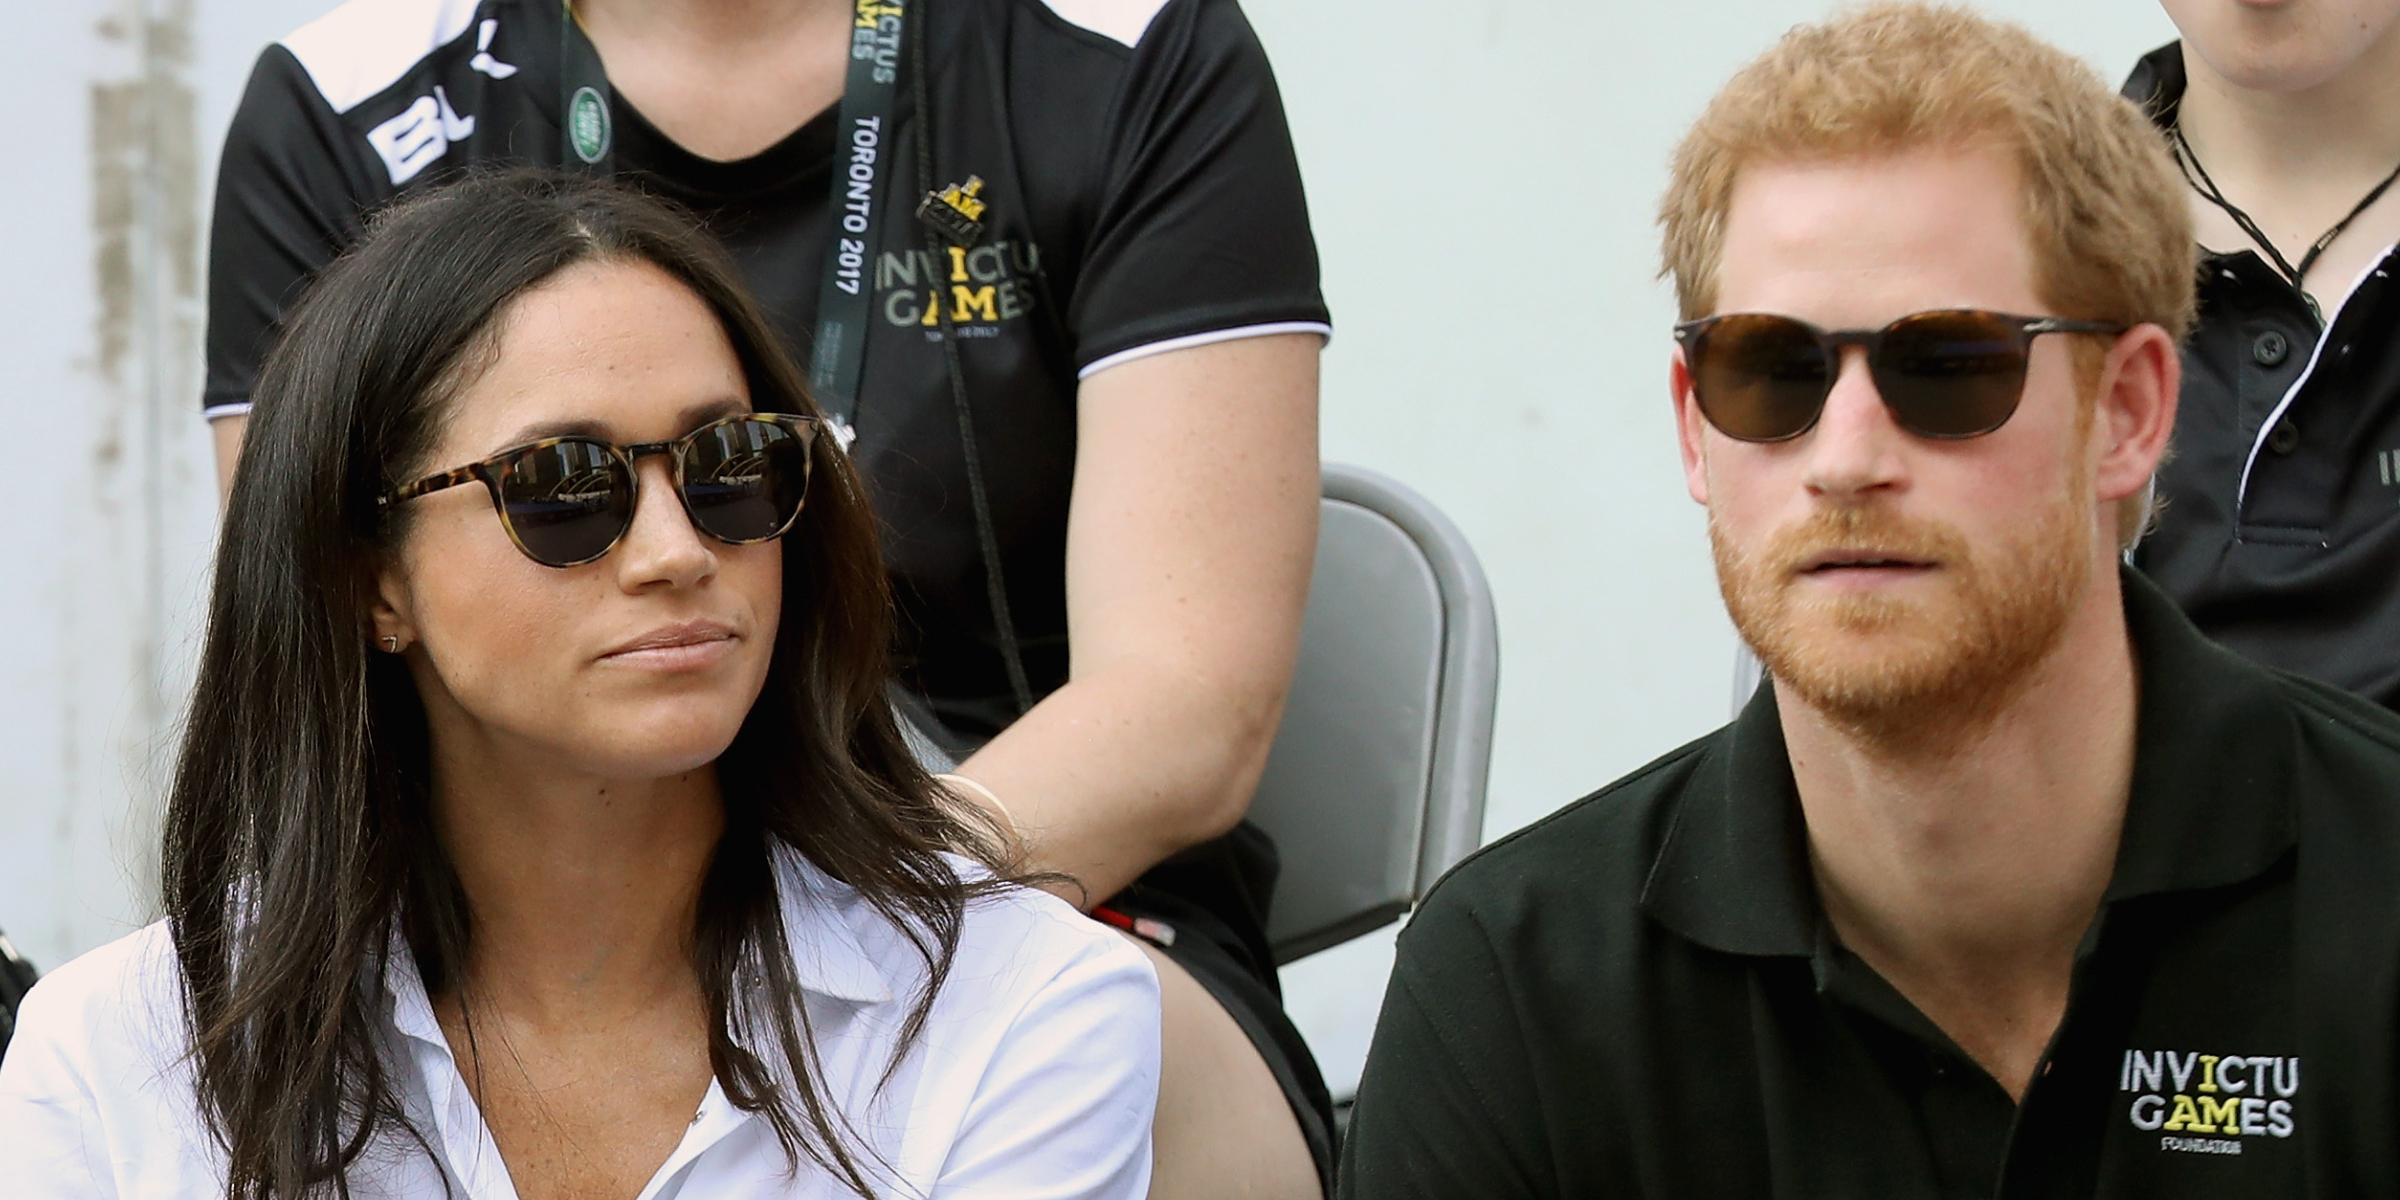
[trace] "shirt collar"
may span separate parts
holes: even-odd
[[[2174,123],[2188,83],[2180,41],[2175,41],[2153,50],[2138,61],[2121,89],[2121,96],[2141,106],[2145,114],[2162,129],[2170,128]]]
[[[894,988],[881,960],[894,952],[915,953],[905,938],[894,938],[891,922],[848,885],[833,878],[793,848],[779,846],[773,851],[786,940],[799,987],[829,998],[864,1004],[886,1003],[894,997]]]
[[[861,1004],[890,1002],[895,989],[867,942],[891,939],[870,937],[872,931],[890,925],[854,889],[832,878],[795,850],[779,845],[773,852],[786,941],[796,982],[803,990],[832,999]],[[384,971],[386,1004],[394,1029],[405,1037],[447,1050],[447,1043],[434,1014],[413,955],[396,921],[390,934]],[[886,949],[914,951],[903,945]]]
[[[2173,129],[2189,82],[2180,41],[2171,42],[2143,56],[2129,74],[2119,94],[2138,105],[2161,131]],[[2270,288],[2290,294],[2295,304],[2300,303],[2296,292],[2255,250],[2246,248],[2219,252],[2201,246],[2203,306],[2208,304],[2207,292],[2216,285],[2221,273],[2231,272],[2241,286]]]
[[[2107,900],[2218,886],[2252,878],[2275,864],[2297,841],[2296,810],[2288,790],[2298,756],[2300,729],[2269,674],[2207,641],[2154,585],[2131,569],[2120,569],[2127,623],[2139,662],[2136,758],[2126,818]],[[1639,902],[1647,915],[1701,945],[1740,955],[1812,957],[1823,918],[1807,856],[1805,828],[1772,687],[1762,687],[1693,772],[1679,799]]]

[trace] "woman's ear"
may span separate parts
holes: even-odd
[[[371,606],[371,620],[377,649],[392,653],[402,652],[419,640],[413,614],[413,601],[406,576],[386,555],[376,568],[376,597]]]

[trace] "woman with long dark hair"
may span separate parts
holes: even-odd
[[[893,697],[960,797],[1016,832],[1025,861],[1079,908],[1137,940],[1160,975],[1163,1031],[1155,1200],[1317,1200],[1330,1187],[1335,1111],[1308,1045],[1284,1009],[1269,922],[1281,853],[1246,813],[1277,733],[1297,658],[1320,504],[1317,367],[1329,323],[1299,164],[1268,54],[1234,0],[318,0],[319,16],[262,51],[223,144],[210,236],[204,404],[223,472],[239,459],[262,348],[308,280],[348,245],[369,213],[479,167],[527,163],[616,176],[688,207],[724,242],[844,441],[875,508],[898,617]]]
[[[166,920],[58,970],[31,993],[0,1083],[0,1154],[13,1196],[885,1196],[1141,1197],[1147,1185],[1160,1030],[1155,975],[1138,950],[1051,896],[1008,882],[1002,832],[938,788],[914,762],[885,700],[890,599],[860,484],[722,252],[666,208],[608,185],[513,173],[476,179],[397,206],[303,298],[264,370],[221,547],[197,689],[168,808],[162,865]]]

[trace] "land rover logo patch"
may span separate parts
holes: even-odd
[[[571,146],[578,157],[587,164],[596,164],[609,152],[611,137],[611,123],[606,101],[595,88],[587,86],[577,90],[571,99],[567,122],[567,130]]]

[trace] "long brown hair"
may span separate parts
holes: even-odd
[[[404,531],[379,516],[376,497],[421,472],[458,379],[492,348],[496,320],[513,299],[574,263],[612,259],[644,260],[679,278],[718,315],[760,411],[817,412],[797,372],[722,250],[679,211],[626,189],[545,171],[479,175],[389,208],[301,300],[262,370],[216,563],[206,637],[164,828],[163,895],[182,974],[201,1109],[228,1156],[232,1200],[348,1195],[345,1169],[380,1137],[429,1142],[408,1123],[377,1047],[387,950],[398,928],[431,993],[457,985],[474,932],[468,904],[430,820],[428,734],[420,697],[399,658],[370,652],[374,565]],[[805,514],[784,540],[784,611],[763,691],[718,767],[727,827],[703,883],[693,946],[710,1011],[710,1062],[729,1099],[769,1121],[795,1165],[811,1160],[866,1197],[870,1171],[819,1084],[811,1029],[786,945],[771,861],[778,845],[793,848],[907,931],[928,970],[897,1053],[917,1038],[953,956],[966,905],[993,881],[964,881],[941,851],[963,848],[998,867],[995,833],[944,802],[908,751],[884,697],[892,607],[863,486],[831,439],[820,439]]]

